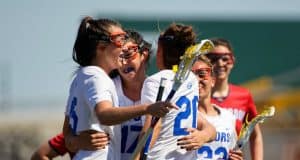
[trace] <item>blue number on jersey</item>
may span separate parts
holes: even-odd
[[[177,136],[180,135],[186,135],[189,133],[184,129],[186,128],[181,128],[180,123],[181,125],[181,120],[188,119],[191,114],[192,114],[192,127],[195,128],[196,128],[197,116],[197,111],[198,97],[196,96],[195,95],[192,101],[192,105],[189,99],[185,96],[181,96],[176,103],[177,106],[181,108],[184,104],[186,107],[185,111],[181,112],[177,115],[175,119],[174,126],[173,135]]]
[[[121,153],[133,153],[137,145],[138,139],[138,135],[136,138],[133,143],[129,146],[127,150],[125,151],[127,145],[127,141],[129,129],[130,126],[130,131],[132,132],[136,132],[140,133],[141,129],[142,131],[142,126],[133,125],[129,126],[128,125],[124,125],[123,127],[122,125],[121,134]]]
[[[73,121],[73,125],[72,127],[71,125],[73,134],[77,133],[76,132],[78,120],[78,117],[75,111],[75,107],[77,104],[77,99],[78,98],[74,97],[71,104],[70,111],[70,117]]]
[[[204,156],[205,152],[207,156],[202,158],[212,159],[216,159],[216,157],[213,157],[213,150],[208,146],[203,146],[199,149],[198,150],[198,154],[203,154]],[[223,159],[227,159],[228,154],[226,148],[222,147],[218,147],[214,152],[214,156],[215,155],[219,156],[217,157]]]

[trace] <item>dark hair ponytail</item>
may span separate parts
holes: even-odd
[[[81,66],[86,66],[91,65],[92,60],[95,58],[96,54],[96,49],[99,42],[108,42],[109,40],[109,34],[110,34],[109,30],[111,26],[115,26],[122,27],[119,23],[109,19],[102,19],[94,20],[94,19],[90,17],[87,17],[83,18],[80,24],[75,42],[73,48],[73,52],[72,56],[73,60]]]

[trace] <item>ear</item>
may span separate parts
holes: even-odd
[[[102,43],[98,43],[97,48],[98,49],[102,52],[104,49],[105,51],[105,49],[107,45],[106,45]]]
[[[216,82],[216,78],[213,76],[212,75],[212,80],[211,87],[213,88],[214,87]]]
[[[142,61],[146,61],[145,62],[147,61],[149,56],[149,52],[147,51],[142,51],[141,57]]]

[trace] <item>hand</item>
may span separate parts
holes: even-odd
[[[147,111],[147,113],[152,115],[153,116],[158,117],[162,117],[166,115],[171,109],[178,109],[178,107],[177,106],[172,104],[169,102],[158,102],[154,103],[148,106]]]
[[[195,150],[201,147],[206,141],[204,137],[202,136],[201,135],[201,131],[195,128],[189,128],[185,130],[190,134],[186,136],[179,139],[178,138],[177,145],[179,145],[182,149],[186,149],[188,151]]]
[[[229,159],[232,160],[243,160],[243,154],[241,150],[235,150],[237,151],[231,150],[229,152]]]
[[[91,130],[89,131],[84,131],[80,133],[81,134],[77,136],[77,142],[79,149],[88,150],[95,150],[104,149],[109,142],[109,135],[103,132],[99,132]]]

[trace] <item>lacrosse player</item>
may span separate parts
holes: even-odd
[[[257,110],[250,92],[246,89],[242,87],[229,83],[229,76],[231,71],[234,66],[235,62],[235,58],[233,53],[233,49],[231,45],[227,40],[219,38],[214,38],[216,39],[211,39],[215,46],[215,47],[207,56],[210,60],[213,65],[216,81],[212,91],[212,103],[217,104],[217,105],[230,111],[235,115],[236,119],[236,129],[238,134],[239,134],[242,124],[246,122],[246,115],[248,115],[248,122],[257,115]],[[254,130],[251,135],[250,139],[250,143],[251,155],[253,160],[263,160],[263,143],[261,131],[259,125],[256,125]]]

